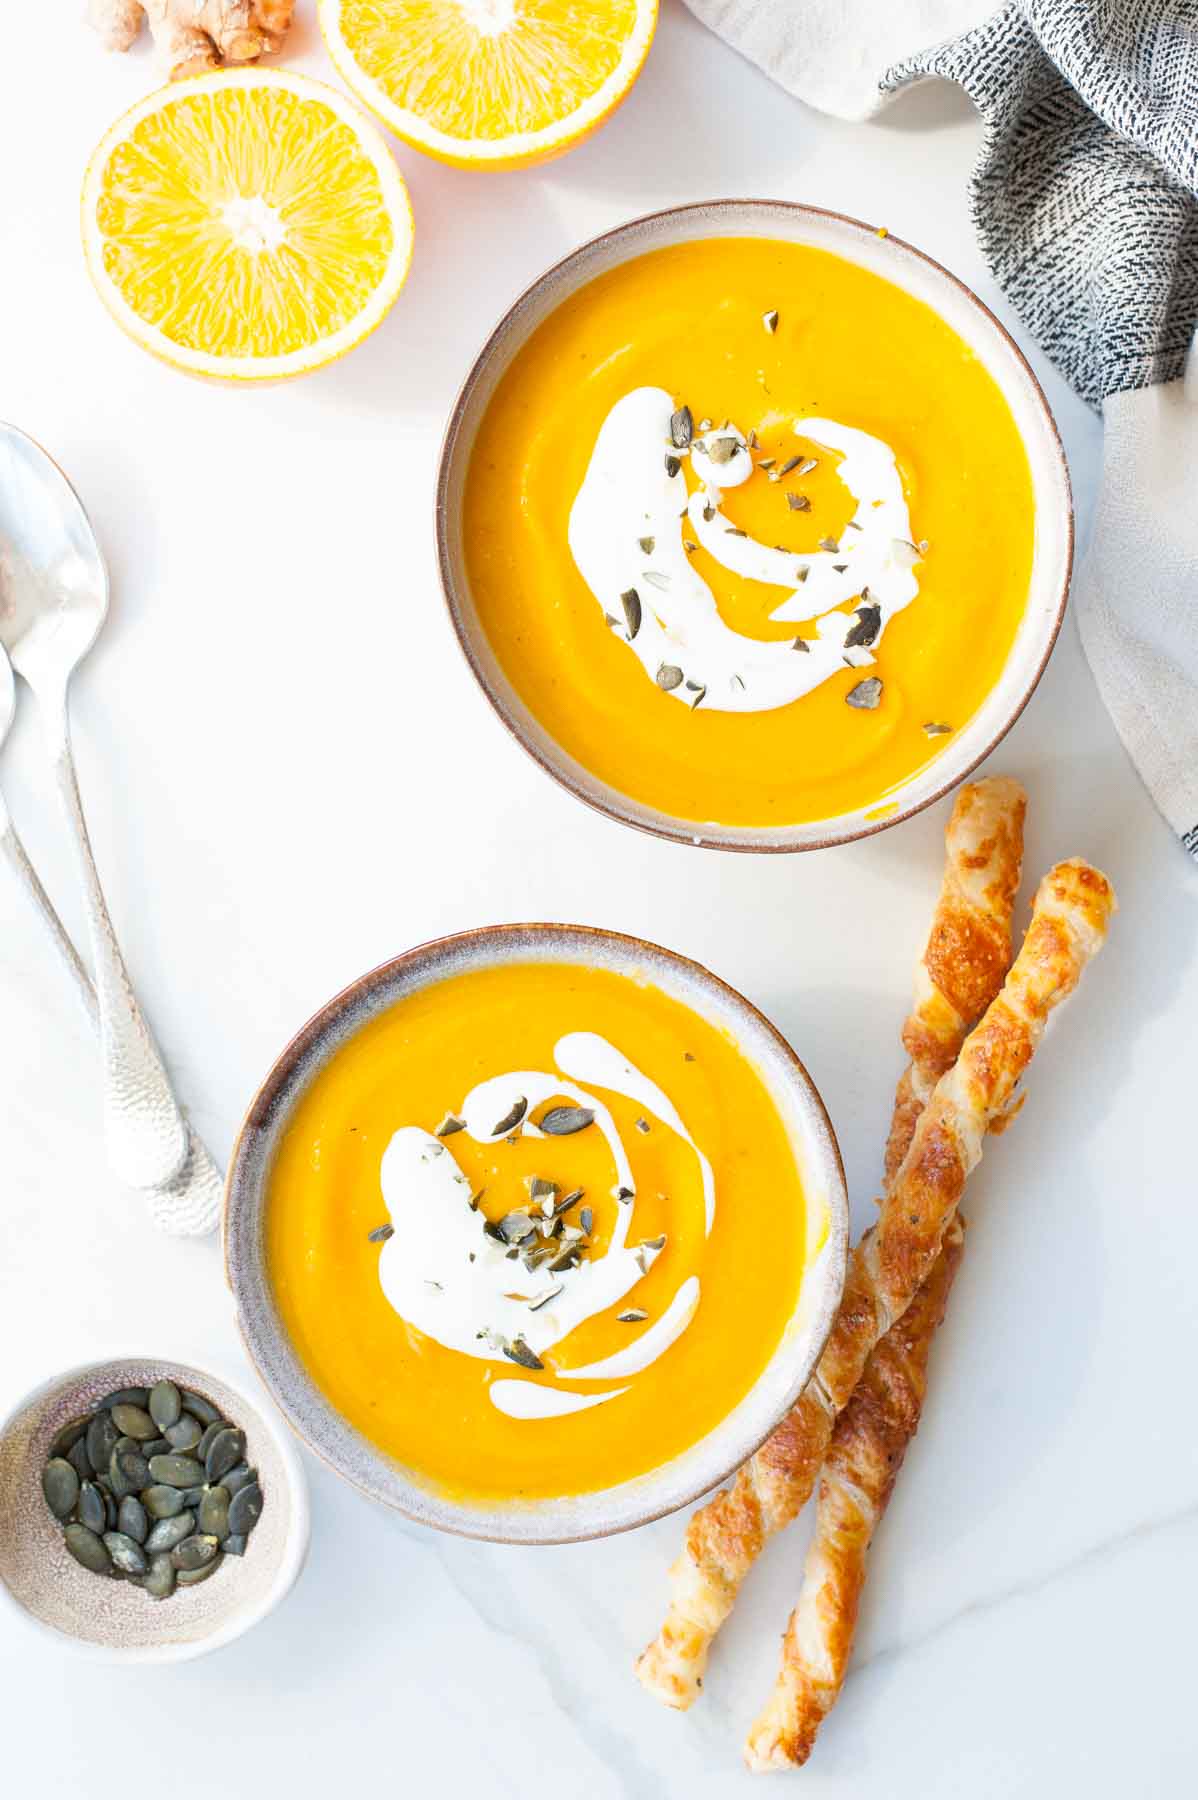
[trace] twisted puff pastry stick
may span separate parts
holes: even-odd
[[[1115,901],[1107,878],[1080,861],[1058,864],[1040,885],[1027,937],[1000,994],[964,1045],[956,1066],[942,1076],[917,1126],[908,1152],[881,1209],[879,1224],[864,1236],[850,1258],[840,1309],[814,1375],[796,1406],[732,1485],[692,1518],[683,1557],[674,1565],[671,1617],[638,1666],[645,1684],[675,1705],[688,1705],[697,1687],[709,1641],[731,1609],[738,1587],[767,1538],[795,1516],[812,1491],[836,1418],[848,1402],[873,1347],[905,1310],[930,1271],[988,1127],[1005,1113],[1053,1008],[1072,992],[1087,961],[1101,946]]]
[[[925,951],[916,969],[914,1000],[901,1036],[911,1060],[898,1085],[886,1155],[886,1187],[904,1158],[918,1118],[939,1076],[954,1063],[967,1031],[999,989],[1010,961],[1012,911],[1021,873],[1023,824],[1027,801],[1023,788],[1010,778],[995,778],[962,788],[945,831],[946,868]],[[740,1471],[732,1488],[694,1517],[683,1554],[671,1569],[672,1601],[663,1629],[638,1661],[637,1674],[647,1689],[668,1705],[685,1710],[699,1691],[709,1643],[730,1610],[740,1583],[765,1540],[794,1516],[771,1470],[784,1471],[794,1426],[792,1414],[751,1462]],[[711,1539],[718,1529],[722,1545]]]
[[[904,1314],[875,1348],[850,1401],[838,1419],[821,1476],[816,1528],[806,1559],[800,1596],[783,1640],[782,1663],[772,1696],[745,1741],[745,1762],[754,1773],[800,1765],[807,1761],[821,1722],[837,1700],[850,1661],[869,1544],[888,1503],[910,1441],[917,1429],[925,1397],[929,1351],[943,1316],[964,1245],[964,1220],[956,1214],[949,1224],[933,1269]]]
[[[783,1658],[791,1670],[745,1744],[746,1762],[754,1770],[805,1763],[820,1725],[840,1694],[851,1655],[868,1548],[887,1505],[922,1411],[931,1343],[942,1320],[963,1249],[964,1221],[957,1213],[947,1227],[940,1256],[908,1309],[873,1350],[853,1397],[836,1422],[819,1486],[816,1522],[795,1610],[784,1641]],[[897,1086],[885,1161],[885,1187],[890,1190],[936,1081],[955,1061],[969,1028],[998,995],[1010,961],[1011,916],[1020,875],[1026,795],[1017,782],[997,778],[961,790],[946,832],[946,869],[925,952],[917,968],[913,1007],[901,1034],[911,1060]],[[788,1710],[785,1720],[773,1717],[775,1704]]]

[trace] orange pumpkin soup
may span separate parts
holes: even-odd
[[[930,308],[877,275],[831,253],[764,238],[718,238],[658,250],[622,264],[581,289],[537,328],[504,375],[481,422],[468,471],[462,520],[468,571],[481,622],[507,676],[539,723],[585,768],[623,794],[688,822],[777,827],[878,805],[939,754],[976,712],[1000,675],[1026,605],[1035,523],[1029,466],[1015,422],[997,385],[970,349]]]
[[[589,1492],[650,1471],[699,1441],[748,1393],[782,1339],[803,1279],[810,1223],[794,1151],[761,1078],[728,1035],[656,987],[606,970],[539,961],[456,974],[397,1004],[355,1033],[320,1071],[299,1101],[269,1175],[266,1257],[282,1320],[314,1379],[343,1417],[419,1479],[443,1491],[513,1501]]]

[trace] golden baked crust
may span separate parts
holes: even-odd
[[[843,1304],[809,1387],[782,1427],[724,1491],[692,1518],[683,1554],[671,1569],[672,1597],[667,1625],[636,1664],[641,1683],[671,1706],[686,1707],[698,1691],[709,1641],[730,1610],[740,1583],[765,1539],[790,1522],[809,1496],[829,1442],[835,1417],[847,1405],[875,1342],[900,1318],[931,1269],[969,1173],[979,1159],[986,1128],[1005,1111],[1053,1008],[1071,993],[1087,961],[1101,945],[1115,900],[1109,882],[1095,870],[1079,862],[1058,865],[1040,886],[1026,941],[998,997],[964,1045],[957,1063],[938,1083],[874,1227],[852,1253]]]
[[[1011,915],[1020,877],[1026,794],[1016,781],[1000,777],[965,786],[958,795],[945,831],[946,867],[925,950],[917,966],[913,1004],[902,1033],[911,1061],[899,1082],[886,1154],[886,1189],[904,1158],[919,1116],[938,1077],[955,1059],[966,1032],[999,987],[1010,960]],[[665,1623],[636,1666],[640,1681],[666,1704],[685,1710],[698,1694],[709,1643],[731,1609],[740,1584],[768,1538],[795,1515],[789,1496],[812,1491],[822,1459],[822,1422],[828,1403],[823,1391],[814,1383],[731,1485],[691,1519],[683,1552],[670,1570],[671,1602]],[[850,1266],[841,1314],[859,1311],[862,1334],[877,1333],[873,1301]],[[977,1014],[963,1015],[969,996],[980,997]],[[969,959],[957,966],[954,949]]]
[[[950,1222],[933,1269],[905,1313],[875,1347],[850,1402],[837,1420],[820,1481],[816,1530],[806,1559],[800,1597],[784,1635],[780,1670],[771,1698],[750,1733],[745,1748],[745,1763],[756,1772],[806,1763],[821,1723],[839,1696],[851,1654],[870,1541],[890,1499],[908,1444],[920,1421],[930,1346],[942,1319],[963,1248],[964,1222],[956,1215]]]

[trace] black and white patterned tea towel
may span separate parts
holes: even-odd
[[[704,22],[801,99],[844,117],[865,118],[909,82],[934,75],[956,81],[971,95],[986,124],[984,146],[971,182],[974,219],[982,249],[1023,324],[1081,396],[1104,414],[1103,482],[1092,541],[1074,591],[1082,639],[1101,694],[1151,795],[1191,855],[1198,859],[1198,353],[1187,362],[1198,324],[1198,0],[1010,0],[996,11],[991,0],[686,0]]]

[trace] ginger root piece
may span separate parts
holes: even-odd
[[[1004,1116],[1054,1008],[1072,993],[1087,963],[1103,943],[1116,900],[1107,877],[1081,861],[1058,864],[1040,884],[1027,937],[999,995],[963,1046],[956,1065],[940,1078],[882,1207],[878,1225],[867,1232],[850,1257],[842,1303],[817,1369],[795,1408],[727,1488],[692,1517],[683,1554],[671,1570],[672,1602],[666,1624],[637,1664],[641,1681],[668,1704],[685,1708],[697,1692],[710,1641],[730,1611],[741,1583],[768,1538],[790,1522],[811,1494],[838,1415],[847,1405],[874,1346],[903,1314],[931,1270],[989,1125]]]
[[[280,49],[291,22],[294,0],[89,0],[89,20],[108,49],[125,51],[133,44],[144,17],[172,79],[231,64],[254,62],[260,55]]]

